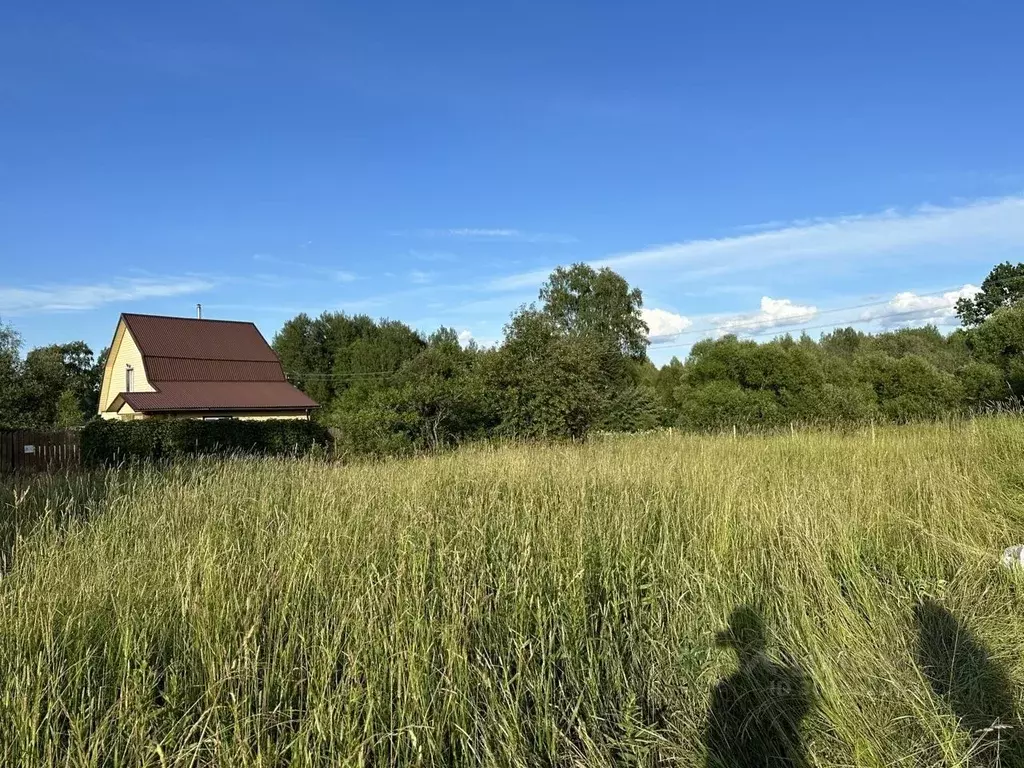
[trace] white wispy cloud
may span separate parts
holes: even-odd
[[[418,230],[415,234],[420,237],[431,238],[458,238],[477,241],[513,241],[534,243],[567,244],[579,242],[577,238],[571,235],[554,233],[525,231],[520,229],[509,228],[457,227],[453,228]]]
[[[798,220],[780,225],[777,221],[758,226],[757,231],[721,238],[697,239],[646,248],[588,261],[594,267],[609,267],[630,277],[653,276],[673,282],[776,268],[783,265],[809,264],[817,268],[824,266],[864,265],[899,258],[902,264],[933,263],[941,259],[972,259],[981,264],[991,264],[993,252],[1024,246],[1024,195],[969,202],[951,206],[924,205],[906,211],[888,210],[872,214]],[[551,271],[551,267],[492,278],[485,287],[497,291],[539,286]]]
[[[483,237],[506,238],[517,238],[521,237],[525,234],[518,229],[500,228],[452,228],[447,230],[442,230],[441,233],[454,237]]]
[[[722,273],[806,260],[820,261],[852,257],[863,259],[886,257],[927,247],[974,246],[985,244],[1018,245],[1024,243],[1024,197],[1009,197],[965,204],[957,207],[922,206],[907,212],[890,210],[875,214],[804,221],[777,229],[725,238],[687,241],[614,256],[597,261],[595,265],[616,268],[647,266],[697,267],[707,274]]]
[[[819,313],[816,306],[795,304],[790,299],[775,299],[766,296],[761,299],[759,312],[734,315],[717,323],[717,331],[722,334],[733,333],[740,335],[747,333],[757,333],[768,329],[795,326],[807,324]]]
[[[861,322],[876,322],[885,327],[895,327],[926,324],[944,325],[956,323],[955,306],[959,298],[972,298],[981,289],[966,283],[962,288],[939,294],[919,294],[909,291],[898,293],[886,304],[866,310],[860,316]]]
[[[409,281],[415,284],[421,285],[430,284],[433,280],[433,274],[422,270],[411,270],[408,275]]]
[[[266,313],[278,315],[297,315],[301,313],[310,313],[312,308],[293,304],[245,303],[236,303],[230,302],[226,303],[218,302],[211,303],[203,302],[204,317],[208,309],[213,312],[220,311],[235,313],[244,313],[243,317],[248,317],[262,313]]]
[[[435,250],[425,251],[413,249],[408,252],[411,257],[424,262],[453,262],[458,261],[458,255],[445,251],[437,251]]]
[[[537,288],[545,282],[552,273],[552,269],[540,269],[492,279],[484,286],[486,290],[501,292],[516,291],[526,288]]]
[[[285,266],[293,266],[296,264],[301,264],[301,262],[295,262],[291,260],[279,258],[270,254],[262,253],[253,253],[252,259],[259,262],[275,264]]]
[[[349,283],[359,279],[359,275],[347,270],[340,270],[294,259],[281,258],[270,254],[257,253],[252,256],[253,260],[258,262],[283,266],[326,277],[336,282],[343,283]]]
[[[688,317],[665,310],[656,308],[645,308],[641,310],[641,315],[649,330],[648,337],[652,344],[664,343],[674,340],[694,324]]]
[[[64,312],[94,309],[107,304],[198,293],[212,289],[216,285],[210,279],[196,277],[147,277],[143,278],[131,278],[91,284],[48,284],[25,287],[0,286],[0,315],[21,315],[52,312]]]

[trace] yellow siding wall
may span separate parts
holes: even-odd
[[[150,392],[155,391],[146,378],[142,355],[133,338],[122,320],[117,329],[110,358],[105,368],[99,407],[100,416],[108,419],[118,417],[113,413],[106,413],[107,409],[118,395],[125,391],[126,383],[126,366],[131,365],[134,371],[133,382],[133,391],[142,392]]]
[[[122,420],[130,420],[146,418],[145,414],[142,414],[135,411],[127,403],[123,403],[117,412],[116,417]],[[114,416],[108,416],[108,418],[114,418]]]

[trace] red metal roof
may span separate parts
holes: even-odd
[[[276,355],[253,323],[229,321],[157,316],[125,313],[122,317],[144,356],[235,361],[279,362]]]
[[[160,384],[158,392],[141,392],[121,393],[120,397],[136,411],[145,412],[210,410],[215,411],[230,411],[303,410],[316,408],[317,404],[302,392],[286,382],[165,382]]]
[[[228,411],[306,410],[318,407],[314,401],[287,382],[281,362],[253,323],[131,314],[123,314],[122,318],[141,352],[148,382],[158,391],[119,393],[134,410],[142,412],[215,410]]]
[[[148,380],[153,383],[168,381],[286,381],[280,362],[210,360],[144,356]]]

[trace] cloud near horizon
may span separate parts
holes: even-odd
[[[772,337],[771,329],[776,329],[780,335],[795,331],[826,314],[833,318],[826,326],[819,326],[824,334],[828,328],[876,326],[876,331],[931,324],[941,327],[958,325],[955,309],[956,302],[963,297],[972,297],[981,289],[966,283],[961,289],[933,293],[899,292],[886,301],[878,301],[858,314],[857,307],[834,307],[822,310],[815,306],[798,304],[791,300],[762,297],[759,311],[722,316],[708,315],[692,319],[666,310],[645,308],[641,312],[650,329],[649,340],[653,349],[668,346],[687,346],[703,338],[714,338],[726,335]],[[672,344],[683,340],[686,336],[686,344]]]
[[[693,325],[692,321],[686,317],[666,310],[655,308],[645,308],[641,310],[641,315],[649,330],[648,337],[651,344],[658,344],[674,340]]]
[[[649,329],[649,341],[654,346],[676,341],[682,336],[710,338],[732,333],[739,335],[756,335],[773,328],[785,329],[805,325],[815,318],[820,310],[814,306],[797,304],[788,299],[776,299],[766,296],[761,298],[759,311],[722,316],[707,316],[701,326],[694,328],[694,321],[685,316],[656,308],[642,309],[641,314]]]
[[[773,328],[797,326],[809,323],[818,313],[818,308],[810,305],[798,305],[787,299],[774,299],[765,295],[760,301],[760,311],[753,313],[735,315],[720,322],[717,329],[718,334],[735,333],[739,335],[756,333]]]
[[[944,325],[956,323],[955,305],[960,298],[972,298],[980,291],[979,287],[966,283],[962,288],[937,295],[923,295],[908,291],[899,293],[883,306],[865,311],[860,316],[861,322],[876,322],[884,328],[891,328],[925,324]]]

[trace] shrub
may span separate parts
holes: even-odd
[[[1008,377],[1001,368],[990,363],[980,362],[971,362],[959,372],[959,378],[964,389],[967,403],[973,407],[985,407],[1010,398],[1012,393],[1008,384]]]
[[[224,454],[302,455],[330,444],[331,438],[325,427],[313,421],[289,420],[247,421],[232,419],[212,420],[155,418],[128,422],[96,420],[88,424],[82,431],[81,444],[83,462],[92,466],[130,461],[149,461],[186,456]]]

